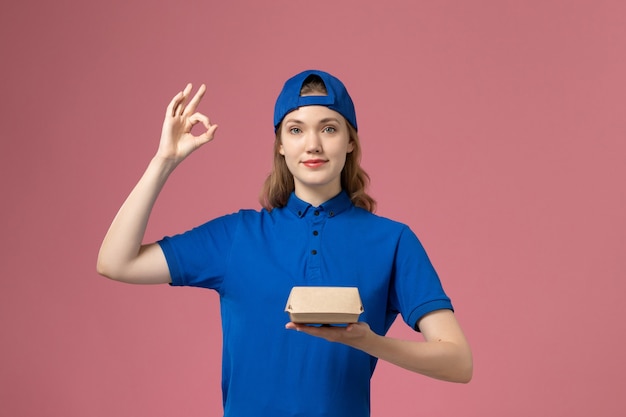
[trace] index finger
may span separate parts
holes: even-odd
[[[206,87],[203,83],[199,88],[198,90],[185,109],[184,113],[189,114],[194,114],[199,103],[204,95],[206,91]]]
[[[168,105],[166,115],[172,117],[176,116],[179,108],[184,105],[185,99],[191,90],[192,86],[189,82],[184,89],[176,94],[172,99]]]

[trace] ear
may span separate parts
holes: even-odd
[[[350,140],[347,146],[347,150],[346,153],[351,153],[354,149],[354,141],[352,140]]]
[[[279,146],[278,152],[282,155],[284,156],[285,155],[284,150],[282,143]]]

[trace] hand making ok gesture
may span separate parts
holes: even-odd
[[[209,118],[205,115],[196,111],[197,107],[203,96],[206,90],[206,86],[202,84],[192,99],[188,101],[192,88],[192,84],[187,84],[184,90],[178,93],[168,105],[163,125],[159,147],[157,152],[157,156],[171,161],[177,164],[183,160],[196,149],[212,140],[218,126],[210,123]],[[202,123],[207,130],[196,136],[191,133],[192,127],[198,123]]]

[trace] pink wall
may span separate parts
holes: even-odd
[[[626,99],[626,8],[622,0],[556,1],[362,1],[131,1],[5,1],[0,14],[2,166],[1,185],[0,414],[8,416],[219,416],[220,329],[216,294],[202,290],[128,286],[103,279],[94,272],[98,246],[114,214],[155,150],[165,105],[186,82],[207,83],[209,91],[201,109],[220,125],[217,140],[189,159],[173,177],[160,198],[147,234],[153,240],[242,207],[258,207],[255,197],[270,166],[272,102],[286,77],[311,66],[332,71],[345,80],[356,102],[365,154],[364,165],[371,175],[380,213],[407,223],[420,235],[452,298],[475,353],[475,378],[468,386],[441,383],[382,364],[374,378],[373,416],[621,416],[626,410],[623,388],[626,249]],[[398,322],[391,333],[408,338],[411,334]]]

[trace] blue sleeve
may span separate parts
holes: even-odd
[[[164,252],[171,276],[173,286],[193,286],[214,289],[220,291],[222,283],[227,271],[227,266],[234,235],[239,223],[239,214],[233,214],[217,218],[184,233],[169,237],[165,237],[158,242]]]
[[[405,322],[411,327],[418,330],[417,323],[424,315],[435,310],[446,309],[453,310],[452,303],[444,291],[439,278],[425,250],[415,234],[406,226],[400,236],[398,243],[395,264],[395,271],[391,293],[391,302],[401,314]]]

